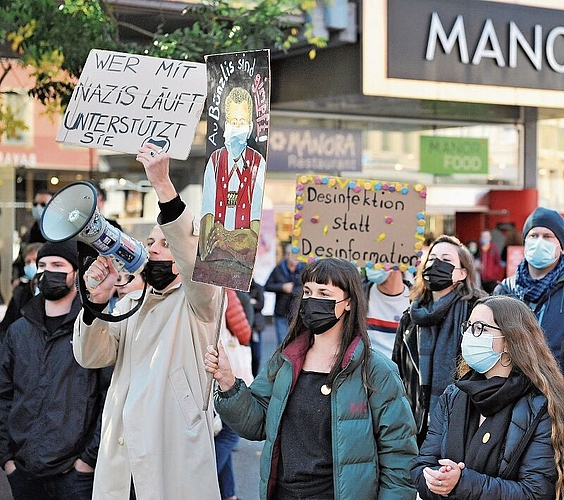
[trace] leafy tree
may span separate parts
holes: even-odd
[[[200,61],[208,54],[254,50],[268,48],[285,52],[292,46],[301,42],[300,35],[305,43],[318,47],[326,46],[326,39],[312,37],[311,25],[301,22],[302,13],[316,6],[315,0],[260,0],[253,2],[235,2],[227,0],[209,0],[186,10],[182,13],[191,20],[191,26],[168,33],[159,30],[150,46],[143,53],[160,57]],[[315,56],[313,51],[309,57]]]
[[[160,28],[153,34],[138,30],[147,36],[147,45],[119,42],[120,21],[114,15],[107,0],[0,0],[0,35],[23,65],[31,68],[34,85],[27,91],[45,105],[49,113],[60,112],[68,103],[91,48],[146,54],[161,57],[200,61],[208,54],[270,48],[285,51],[297,43],[311,44],[315,47],[323,47],[326,41],[312,36],[308,25],[301,21],[303,12],[315,7],[315,0],[259,0],[252,2],[242,0],[238,3],[228,0],[207,0],[184,11],[188,27],[169,33]],[[2,94],[0,90],[0,136],[4,133],[15,133],[24,126],[7,106],[2,104]],[[14,63],[6,59],[0,66],[0,86]],[[314,48],[309,57],[315,57]]]

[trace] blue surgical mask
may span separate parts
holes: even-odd
[[[32,216],[35,220],[39,221],[43,212],[45,207],[40,204],[36,205],[33,205],[31,210]]]
[[[525,244],[524,255],[527,262],[536,269],[544,269],[554,263],[558,257],[556,255],[557,244],[542,238],[529,238],[525,240]]]
[[[31,263],[26,265],[25,265],[23,269],[25,276],[32,280],[35,276],[37,272],[37,267],[35,263]]]
[[[502,335],[494,336],[493,334],[483,333],[477,337],[470,333],[463,333],[462,344],[462,355],[467,364],[474,370],[479,373],[483,374],[490,370],[499,360],[502,354],[493,350],[493,342],[494,338],[502,338]]]
[[[391,271],[387,271],[384,269],[368,268],[368,266],[365,270],[367,279],[371,282],[377,285],[384,283],[388,278]]]
[[[236,127],[227,122],[225,125],[224,138],[225,146],[233,158],[238,158],[244,150],[247,144],[247,140],[250,135],[251,129],[249,125]]]

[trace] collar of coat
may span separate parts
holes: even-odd
[[[293,369],[293,377],[292,390],[303,367],[306,355],[310,347],[310,332],[306,332],[300,335],[285,348],[282,353],[287,357],[291,364]],[[362,351],[361,336],[356,336],[346,350],[341,367],[343,371],[350,365],[358,346],[360,354]],[[354,359],[360,360],[361,358],[359,353]]]

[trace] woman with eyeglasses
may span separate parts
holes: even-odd
[[[215,408],[226,423],[245,439],[265,441],[260,466],[260,499],[265,500],[292,500],[303,499],[328,500],[414,500],[416,496],[410,477],[411,464],[417,453],[414,422],[395,366],[386,356],[371,349],[366,327],[366,302],[357,268],[346,260],[331,258],[308,264],[301,275],[303,291],[288,334],[268,363],[259,373],[250,387],[234,376],[221,343],[217,350],[210,346],[206,355],[206,370],[212,373],[219,386],[215,396]]]
[[[473,305],[484,293],[477,286],[474,260],[468,249],[454,236],[442,235],[433,241],[426,256],[420,264],[410,295],[411,305],[404,314],[397,329],[392,359],[398,366],[418,427],[418,442],[421,443],[425,437],[429,415],[437,404],[439,397],[447,386],[453,382],[456,369],[456,360],[460,352],[461,339],[460,326],[469,316]]]
[[[564,500],[564,380],[535,316],[523,302],[507,296],[493,296],[478,301],[468,321],[463,326],[462,361],[459,367],[460,379],[445,390],[432,416],[428,433],[412,470],[412,477],[423,500],[438,499],[447,496],[452,499],[541,500]]]

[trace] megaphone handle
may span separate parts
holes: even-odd
[[[109,255],[110,260],[111,259],[114,266],[119,273],[123,268],[125,264],[121,261],[117,259],[112,255]],[[94,289],[95,288],[104,280],[97,280],[91,277],[92,276],[87,276],[88,286],[88,288]]]
[[[221,287],[221,294],[222,292],[220,307],[219,309],[220,313],[217,320],[213,346],[217,350],[218,343],[221,330],[221,326],[223,318],[226,294],[226,291],[224,287]],[[206,390],[204,396],[205,398],[203,406],[203,411],[207,411],[209,406],[209,401],[211,396],[213,381],[213,375],[210,373],[208,373],[208,378]]]

